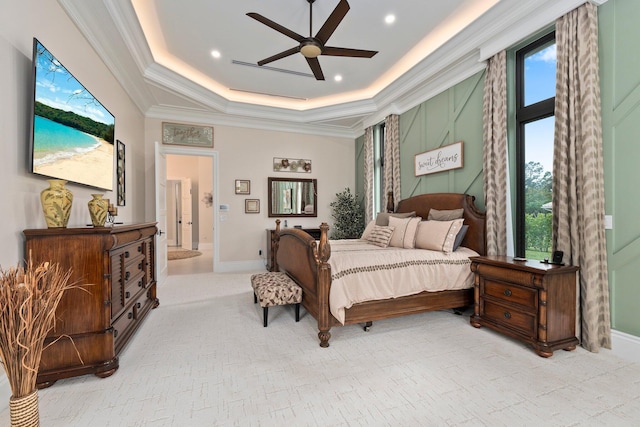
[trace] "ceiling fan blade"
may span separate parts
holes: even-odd
[[[323,73],[321,69],[320,64],[317,58],[306,58],[307,61],[317,81],[318,80],[325,80]]]
[[[301,42],[306,39],[306,38],[271,20],[259,14],[251,12],[246,15],[281,33],[299,42]]]
[[[299,46],[292,48],[262,60],[257,63],[260,66],[264,65],[271,62],[290,56],[299,52],[300,48]]]
[[[327,19],[316,35],[315,38],[319,41],[324,45],[326,43],[337,27],[343,19],[350,8],[349,3],[345,0],[341,0],[331,14]]]
[[[358,57],[367,58],[371,58],[379,52],[375,51],[365,50],[335,47],[331,47],[325,46],[322,50],[322,55],[333,56]]]

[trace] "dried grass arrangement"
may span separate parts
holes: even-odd
[[[25,267],[19,266],[5,271],[0,268],[0,355],[12,392],[10,406],[12,426],[38,425],[37,398],[36,381],[45,339],[48,333],[54,326],[56,309],[65,291],[73,286],[69,284],[71,271],[63,271],[59,265],[45,262],[35,267],[30,258]],[[24,407],[28,403],[31,407],[35,401],[35,416],[32,409]]]

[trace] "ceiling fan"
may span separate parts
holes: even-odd
[[[379,52],[375,51],[326,46],[325,45],[350,8],[347,0],[341,0],[322,26],[315,36],[312,36],[312,6],[315,0],[307,0],[310,6],[309,31],[309,37],[305,37],[280,25],[257,13],[251,12],[246,15],[297,41],[299,45],[262,60],[257,63],[260,66],[290,56],[299,52],[305,57],[314,75],[317,80],[325,80],[320,64],[317,58],[320,55],[354,57],[370,58]]]

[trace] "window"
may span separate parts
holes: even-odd
[[[551,251],[552,221],[551,207],[554,128],[555,81],[556,67],[556,50],[555,33],[550,33],[516,52],[516,174],[516,216],[515,251],[516,255],[534,259],[550,258]]]
[[[374,199],[373,203],[374,209],[374,215],[378,212],[386,212],[386,197],[384,193],[384,150],[385,128],[384,122],[374,126]]]

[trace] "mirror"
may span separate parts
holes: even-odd
[[[268,177],[268,217],[317,217],[317,179],[278,178]]]

